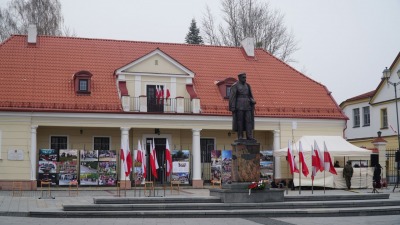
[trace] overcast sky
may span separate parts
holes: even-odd
[[[270,6],[281,11],[285,16],[286,27],[293,32],[300,49],[292,56],[298,62],[289,64],[304,74],[326,86],[332,93],[338,104],[347,99],[373,90],[377,87],[385,67],[389,67],[400,50],[400,0],[269,0]],[[195,18],[200,28],[206,5],[210,6],[211,10],[216,18],[220,17],[220,0],[60,0],[65,21],[65,25],[74,30],[78,37],[102,38],[109,39],[164,42],[183,43],[190,26],[191,19]],[[0,6],[9,0],[0,0]]]

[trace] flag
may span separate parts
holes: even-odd
[[[333,174],[337,175],[337,173],[335,169],[331,159],[330,154],[327,149],[325,142],[324,143],[324,162],[325,170],[328,171]]]
[[[167,101],[170,96],[170,92],[169,89],[166,89],[166,99]]]
[[[161,85],[159,91],[160,89],[160,104],[163,104],[164,96],[164,90],[165,89],[161,88]]]
[[[141,167],[143,176],[143,178],[146,178],[146,168],[145,155],[143,150],[141,149],[143,149],[140,143],[140,140],[138,140],[138,147],[136,155],[136,161],[141,163]]]
[[[160,100],[160,96],[161,96],[159,87],[157,84],[156,89],[156,103],[159,104]]]
[[[292,175],[295,172],[299,172],[298,168],[297,168],[295,163],[294,160],[292,148],[290,141],[288,141],[288,146],[287,159],[289,164],[290,172]]]
[[[129,176],[129,175],[132,170],[132,159],[131,154],[129,148],[129,143],[123,143],[121,147],[122,147],[121,150],[120,159],[121,159],[123,163],[124,173],[125,171],[125,176]],[[128,139],[127,142],[129,142]]]
[[[171,151],[169,145],[168,138],[166,141],[166,150],[165,154],[166,158],[166,173],[167,177],[169,176],[172,170],[172,158]]]
[[[302,146],[301,141],[299,141],[299,161],[301,166],[302,172],[305,177],[307,177],[309,173],[309,171],[304,158],[304,154]]]
[[[141,168],[142,166],[143,179],[146,179],[147,175],[147,163],[145,155],[145,151],[143,150],[146,149],[142,146],[141,145],[142,155],[142,161]]]
[[[155,146],[154,141],[154,137],[153,140],[151,149],[150,160],[150,164],[153,176],[157,179],[158,179],[157,169],[159,168],[159,167],[156,154]]]
[[[318,159],[319,159],[316,154],[316,152],[311,144],[312,159],[311,157],[312,163],[312,170],[311,179],[314,180],[314,176],[315,177],[319,167],[318,168],[319,163]]]
[[[138,162],[142,163],[143,159],[143,153],[141,147],[140,140],[138,140],[138,148],[136,152],[136,156],[135,160]]]
[[[324,172],[324,161],[323,154],[322,154],[316,141],[314,139],[314,149],[315,153],[318,158],[318,161],[319,165],[318,170],[322,172],[323,170]]]

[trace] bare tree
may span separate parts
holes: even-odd
[[[64,21],[61,11],[61,3],[57,0],[12,0],[6,9],[0,9],[0,41],[4,40],[13,34],[26,34],[28,26],[31,24],[35,24],[39,35],[46,35],[59,36],[63,35],[72,36],[76,35],[63,25]]]
[[[218,32],[216,31],[215,20],[208,5],[202,23],[202,29],[204,39],[206,43],[214,45],[240,46],[240,42],[247,37],[255,38],[256,46],[266,50],[278,58],[286,62],[294,62],[291,56],[297,49],[297,45],[293,33],[288,32],[284,24],[284,17],[279,11],[271,9],[268,3],[260,2],[256,0],[221,0],[223,23],[218,25]]]

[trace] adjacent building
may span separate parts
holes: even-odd
[[[350,98],[341,103],[340,106],[349,119],[347,122],[345,132],[345,138],[350,142],[360,147],[371,148],[375,148],[372,142],[377,136],[377,132],[381,132],[381,137],[387,141],[387,149],[398,149],[397,119],[396,104],[400,97],[400,84],[396,85],[397,99],[395,97],[395,87],[387,81],[395,84],[400,81],[400,52],[394,60],[390,67],[385,69],[384,73],[386,73],[387,77],[383,74],[380,82],[375,90]]]

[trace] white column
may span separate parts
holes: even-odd
[[[36,156],[37,156],[37,130],[38,126],[36,125],[32,125],[31,128],[31,148],[30,152],[31,170],[31,181],[36,180],[36,174],[37,170],[36,165],[38,164]]]
[[[129,146],[129,132],[130,128],[128,127],[122,127],[120,128],[121,132],[121,147],[120,149],[124,148],[122,147],[124,146],[128,147],[128,151],[130,151]],[[121,159],[120,161],[120,180],[125,180],[125,179],[129,180],[129,177],[126,177],[125,174],[124,163]]]
[[[193,181],[197,180],[201,180],[201,162],[200,143],[200,131],[203,129],[198,129],[194,128],[193,130],[192,128],[192,144],[193,164]]]
[[[276,150],[280,149],[280,130],[273,130],[273,149]]]
[[[281,168],[280,157],[275,157],[274,160],[274,178],[281,178]],[[273,130],[273,149],[276,150],[280,149],[280,130]]]

